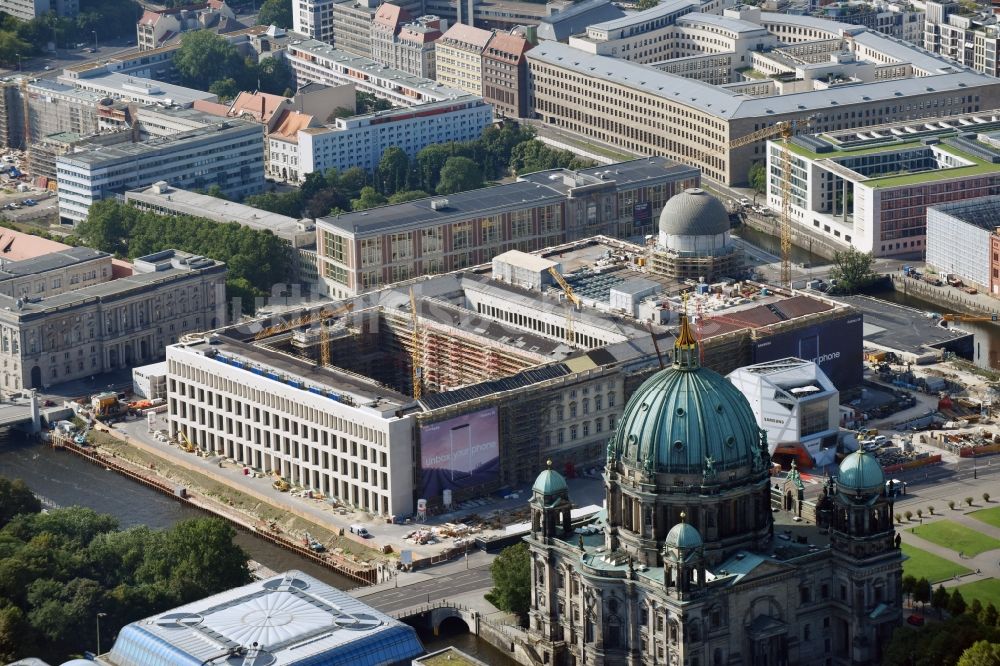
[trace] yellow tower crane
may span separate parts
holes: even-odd
[[[548,271],[564,293],[568,301],[575,307],[580,307],[581,302],[578,296],[577,297],[572,288],[562,275],[557,271],[555,267],[549,267]],[[575,343],[575,337],[573,317],[573,308],[572,307],[567,310],[565,333],[566,343],[572,347]]]
[[[746,146],[765,139],[780,136],[782,161],[780,234],[781,260],[780,284],[789,289],[791,285],[791,222],[790,217],[792,165],[791,155],[787,143],[799,127],[808,127],[813,117],[780,121],[771,126],[733,140],[729,144],[730,150]]]
[[[330,366],[330,354],[329,333],[325,322],[330,318],[350,312],[354,307],[354,302],[341,304],[337,307],[303,315],[288,321],[270,326],[263,329],[254,336],[255,341],[276,335],[301,326],[307,326],[314,323],[319,326],[320,363],[322,367]]]
[[[422,396],[422,374],[423,370],[422,365],[420,335],[418,316],[414,291],[411,286],[409,294],[411,307],[411,312],[413,328],[413,343],[411,353],[413,397],[418,401]]]

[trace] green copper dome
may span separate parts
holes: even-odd
[[[610,453],[621,458],[627,465],[653,472],[702,475],[710,482],[718,472],[740,468],[761,469],[763,436],[748,402],[735,386],[716,372],[698,366],[698,347],[683,316],[679,337],[675,345],[675,358],[673,367],[662,370],[643,383],[630,398],[610,443]]]
[[[561,474],[551,468],[551,461],[549,461],[549,468],[541,472],[537,478],[533,486],[533,491],[546,495],[552,495],[565,492],[568,492],[568,487],[564,478]]]
[[[882,492],[885,484],[885,475],[880,465],[875,457],[863,451],[857,451],[846,456],[839,465],[837,484],[838,491],[852,494],[858,491],[865,493]]]
[[[664,543],[666,547],[673,547],[681,549],[689,549],[699,547],[703,545],[703,540],[698,530],[693,526],[685,522],[682,522],[675,525],[668,533]]]

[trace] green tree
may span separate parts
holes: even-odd
[[[1000,643],[991,642],[982,640],[975,643],[964,651],[958,661],[956,666],[1000,666]]]
[[[882,666],[940,666],[957,663],[964,651],[980,640],[985,640],[994,643],[1000,642],[1000,629],[983,625],[969,615],[961,615],[945,621],[926,625],[919,631],[914,631],[909,627],[898,627],[884,651]]]
[[[640,0],[637,4],[637,9],[640,11],[651,9],[657,6],[660,0]]]
[[[530,608],[531,589],[530,570],[530,554],[526,543],[521,542],[502,551],[491,565],[491,573],[494,587],[485,597],[488,601],[501,610],[517,614],[524,621]]]
[[[42,507],[41,503],[34,495],[23,481],[19,479],[12,481],[0,476],[0,528],[6,525],[16,516],[24,514],[36,514],[40,512]]]
[[[913,575],[906,575],[902,577],[901,586],[901,590],[904,595],[911,596],[913,595],[916,587],[917,581]]]
[[[482,174],[477,165],[471,159],[464,157],[450,157],[445,163],[441,170],[436,192],[440,194],[447,194],[466,191],[482,187],[483,183]]]
[[[245,64],[235,47],[224,38],[208,30],[198,30],[183,34],[181,45],[175,53],[173,61],[174,67],[184,85],[206,91],[216,81],[229,78],[239,83],[245,76]]]
[[[244,203],[250,206],[275,213],[296,218],[302,218],[303,201],[301,191],[296,190],[285,193],[266,193],[258,195],[247,196]]]
[[[247,67],[247,76],[255,75],[258,83],[259,90],[263,92],[278,95],[282,95],[294,85],[294,73],[284,58],[272,57],[265,57],[260,60],[259,64]]]
[[[938,611],[939,615],[948,608],[951,597],[950,595],[943,585],[939,585],[934,591],[931,601],[932,608]]]
[[[405,151],[397,146],[391,146],[383,152],[377,168],[377,180],[380,190],[383,194],[390,195],[406,189],[410,170],[409,159]]]
[[[226,77],[212,82],[208,89],[209,92],[217,96],[221,102],[231,102],[242,91],[236,80],[230,77]]]
[[[972,601],[967,610],[970,614],[977,618],[981,618],[984,609],[980,600],[977,598]]]
[[[388,199],[388,204],[396,204],[428,197],[430,196],[428,193],[421,190],[406,190],[402,191],[399,191],[391,195]]]
[[[854,293],[872,284],[878,278],[873,268],[874,260],[873,254],[862,252],[853,247],[834,253],[834,266],[830,274],[831,278],[836,281],[835,289],[837,293]]]
[[[956,616],[961,615],[966,611],[967,605],[960,591],[956,587],[953,591],[949,600],[947,609],[952,616]]]
[[[257,25],[273,25],[290,30],[293,26],[293,12],[291,0],[267,0],[261,5],[257,19]]]
[[[1000,616],[996,607],[991,601],[986,606],[981,616],[981,622],[988,627],[993,627],[997,626],[998,619]]]
[[[77,235],[87,246],[113,254],[120,255],[124,253],[128,227],[132,224],[137,212],[134,208],[121,206],[114,199],[106,199],[93,203],[89,209],[87,218],[77,226]]]
[[[440,178],[440,173],[451,154],[447,144],[432,144],[425,147],[418,152],[416,158],[416,171],[420,189],[429,192],[435,192]]]
[[[367,186],[362,189],[358,198],[351,200],[351,211],[361,211],[383,205],[387,202],[386,198],[373,187]]]
[[[369,175],[365,170],[359,167],[352,167],[337,176],[337,186],[344,196],[348,199],[357,198],[360,194],[361,190],[369,183]]]
[[[0,63],[8,67],[18,67],[18,61],[17,54],[21,54],[22,57],[29,55],[34,49],[25,41],[19,38],[15,33],[7,32],[0,32]]]
[[[932,599],[932,587],[930,582],[925,578],[920,578],[917,581],[914,591],[914,601],[923,604],[930,603]]]
[[[767,181],[767,176],[766,165],[763,161],[759,161],[752,164],[748,172],[748,181],[750,185],[758,194],[762,194],[766,191]]]
[[[342,208],[348,205],[343,196],[335,189],[330,188],[319,191],[310,199],[305,208],[305,216],[312,218],[318,218],[330,215],[332,210]]]

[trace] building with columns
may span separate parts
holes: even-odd
[[[675,344],[673,365],[650,377],[630,398],[608,445],[605,473],[606,503],[592,530],[574,530],[569,518],[572,505],[564,478],[551,468],[541,472],[533,488],[531,534],[526,538],[531,552],[532,595],[529,632],[538,663],[560,666],[685,664],[689,666],[823,664],[838,666],[878,665],[882,650],[902,616],[902,556],[892,522],[893,499],[877,460],[863,451],[846,456],[810,513],[799,474],[793,466],[781,491],[774,490],[766,434],[758,428],[748,401],[731,382],[699,364],[699,347],[684,318]]]
[[[187,333],[211,329],[224,324],[226,266],[221,262],[175,250],[167,250],[136,259],[127,275],[119,276],[124,266],[114,266],[111,255],[86,248],[74,248],[3,265],[0,272],[0,390],[7,391],[44,387],[105,372],[147,364],[165,358],[165,348]]]

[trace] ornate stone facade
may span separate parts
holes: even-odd
[[[531,536],[533,595],[529,631],[540,663],[561,666],[698,666],[873,665],[880,662],[882,648],[901,619],[901,555],[892,523],[892,500],[877,462],[865,453],[849,454],[842,463],[837,484],[830,480],[817,504],[815,525],[791,511],[772,511],[767,441],[746,414],[750,405],[724,378],[698,365],[698,349],[684,319],[676,347],[674,366],[658,373],[637,390],[609,443],[605,479],[607,502],[593,528],[573,529],[567,518],[571,504],[565,481],[552,469],[544,471],[533,489]]]

